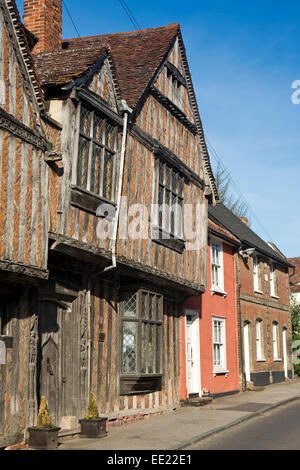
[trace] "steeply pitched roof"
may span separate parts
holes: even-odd
[[[44,85],[56,83],[62,83],[78,73],[78,69],[82,72],[85,65],[89,66],[94,57],[99,57],[104,48],[109,45],[115,68],[116,76],[121,96],[130,106],[134,108],[168,51],[179,30],[178,23],[167,26],[132,32],[109,34],[79,38],[67,39],[63,41],[63,51],[59,52],[40,54],[36,56],[36,62],[40,78]],[[71,60],[68,66],[68,73],[65,75],[62,65],[63,58]],[[56,71],[53,75],[48,72],[49,67],[54,67]]]
[[[114,70],[117,92],[120,98],[125,100],[132,109],[136,107],[164,61],[167,57],[177,36],[182,54],[185,76],[199,136],[205,169],[216,200],[218,200],[218,194],[207,148],[188,63],[179,24],[171,24],[166,26],[137,31],[67,39],[63,41],[63,51],[36,55],[36,63],[40,78],[44,86],[63,83],[87,72],[91,66],[92,61],[103,52],[104,47],[109,46],[111,61]]]
[[[283,264],[290,266],[290,263],[277,252],[273,249],[263,240],[249,227],[243,222],[227,208],[221,203],[219,203],[214,206],[209,206],[209,217],[216,221],[240,239],[241,242],[246,245],[258,249],[256,250]]]
[[[289,258],[288,261],[295,267],[294,271],[292,268],[290,271],[290,286],[292,293],[299,293],[300,291],[300,257],[296,257],[292,258]]]
[[[87,46],[79,49],[70,49],[52,52],[43,53],[35,55],[35,62],[40,78],[42,85],[49,84],[53,84],[58,85],[70,82],[81,77],[88,72],[99,59],[104,55],[108,48],[104,43],[101,47],[95,48],[91,46]]]

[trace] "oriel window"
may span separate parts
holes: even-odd
[[[163,318],[163,297],[159,294],[146,291],[141,289],[136,292],[129,292],[124,295],[122,302],[122,374],[127,375],[135,375],[158,374],[162,374],[162,340]]]
[[[179,238],[183,239],[183,219],[184,215],[183,211],[184,205],[184,177],[175,169],[166,163],[159,161],[158,193],[158,205],[165,208],[159,211],[158,219],[158,224],[159,228],[173,236]]]
[[[118,132],[118,128],[115,126],[103,115],[82,104],[81,103],[80,114],[79,135],[77,161],[76,176],[76,185],[80,188],[100,196],[110,201],[114,201],[115,196],[113,183],[115,174],[116,156]]]

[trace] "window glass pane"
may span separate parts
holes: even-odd
[[[152,325],[148,324],[149,337],[148,344],[148,373],[152,374],[154,372],[153,368],[154,356],[154,325]]]
[[[94,116],[94,132],[93,137],[94,135],[94,140],[96,140],[100,143],[103,143],[103,132],[105,121],[101,117],[96,114]]]
[[[90,136],[91,130],[91,118],[92,114],[90,110],[89,110],[83,106],[81,106],[80,128],[80,132],[85,134],[88,136]]]
[[[136,348],[137,340],[137,323],[133,322],[123,322],[123,373],[135,373],[137,364],[136,362],[137,354]]]
[[[171,190],[171,170],[167,165],[166,167],[166,179],[165,184],[169,190],[170,188]]]
[[[132,295],[128,296],[124,303],[124,311],[123,316],[126,317],[133,318],[137,316],[137,312],[136,307],[137,307],[136,303],[136,295],[135,293]]]
[[[104,159],[103,180],[103,197],[110,200],[112,197],[112,183],[113,163],[113,155],[106,151],[104,155]]]
[[[178,173],[173,170],[172,173],[172,191],[175,193],[179,192],[178,191]]]
[[[162,327],[159,325],[157,325],[156,328],[156,373],[161,373],[161,337]]]
[[[144,318],[148,318],[147,313],[147,293],[143,292],[142,292],[141,309],[141,317]]]
[[[79,142],[78,158],[77,169],[77,185],[83,188],[86,189],[87,185],[88,171],[89,149],[89,141],[82,137],[80,137]]]
[[[160,296],[156,296],[156,319],[159,320],[160,320],[161,315],[160,314]]]
[[[146,373],[146,343],[147,345],[146,338],[146,331],[147,325],[143,322],[141,326],[141,373]]]
[[[159,165],[159,182],[160,184],[164,184],[164,165],[160,160]]]
[[[94,144],[93,149],[92,158],[91,171],[91,175],[90,190],[95,193],[99,195],[100,185],[101,162],[101,160],[103,150],[102,148]]]
[[[154,300],[155,296],[154,294],[150,294],[149,297],[149,318],[150,320],[154,318],[155,312]]]
[[[105,146],[113,150],[114,148],[115,133],[115,129],[110,123],[106,122],[105,133]]]

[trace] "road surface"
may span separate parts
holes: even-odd
[[[299,400],[266,413],[208,438],[193,445],[186,450],[300,450],[300,400]]]

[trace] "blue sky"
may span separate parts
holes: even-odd
[[[300,78],[299,54],[300,34],[300,3],[293,0],[264,0],[248,2],[241,0],[216,0],[212,2],[202,1],[156,0],[148,1],[126,0],[141,28],[160,26],[175,22],[180,22],[200,111],[206,136],[258,218],[260,224],[251,216],[251,227],[265,240],[271,238],[288,257],[300,256],[299,236],[300,230],[299,202],[300,196],[300,106],[292,103],[292,83]],[[96,0],[64,0],[79,31],[82,36],[131,30],[135,29],[117,0],[100,1]],[[73,37],[77,35],[65,9],[64,12],[63,37]]]

